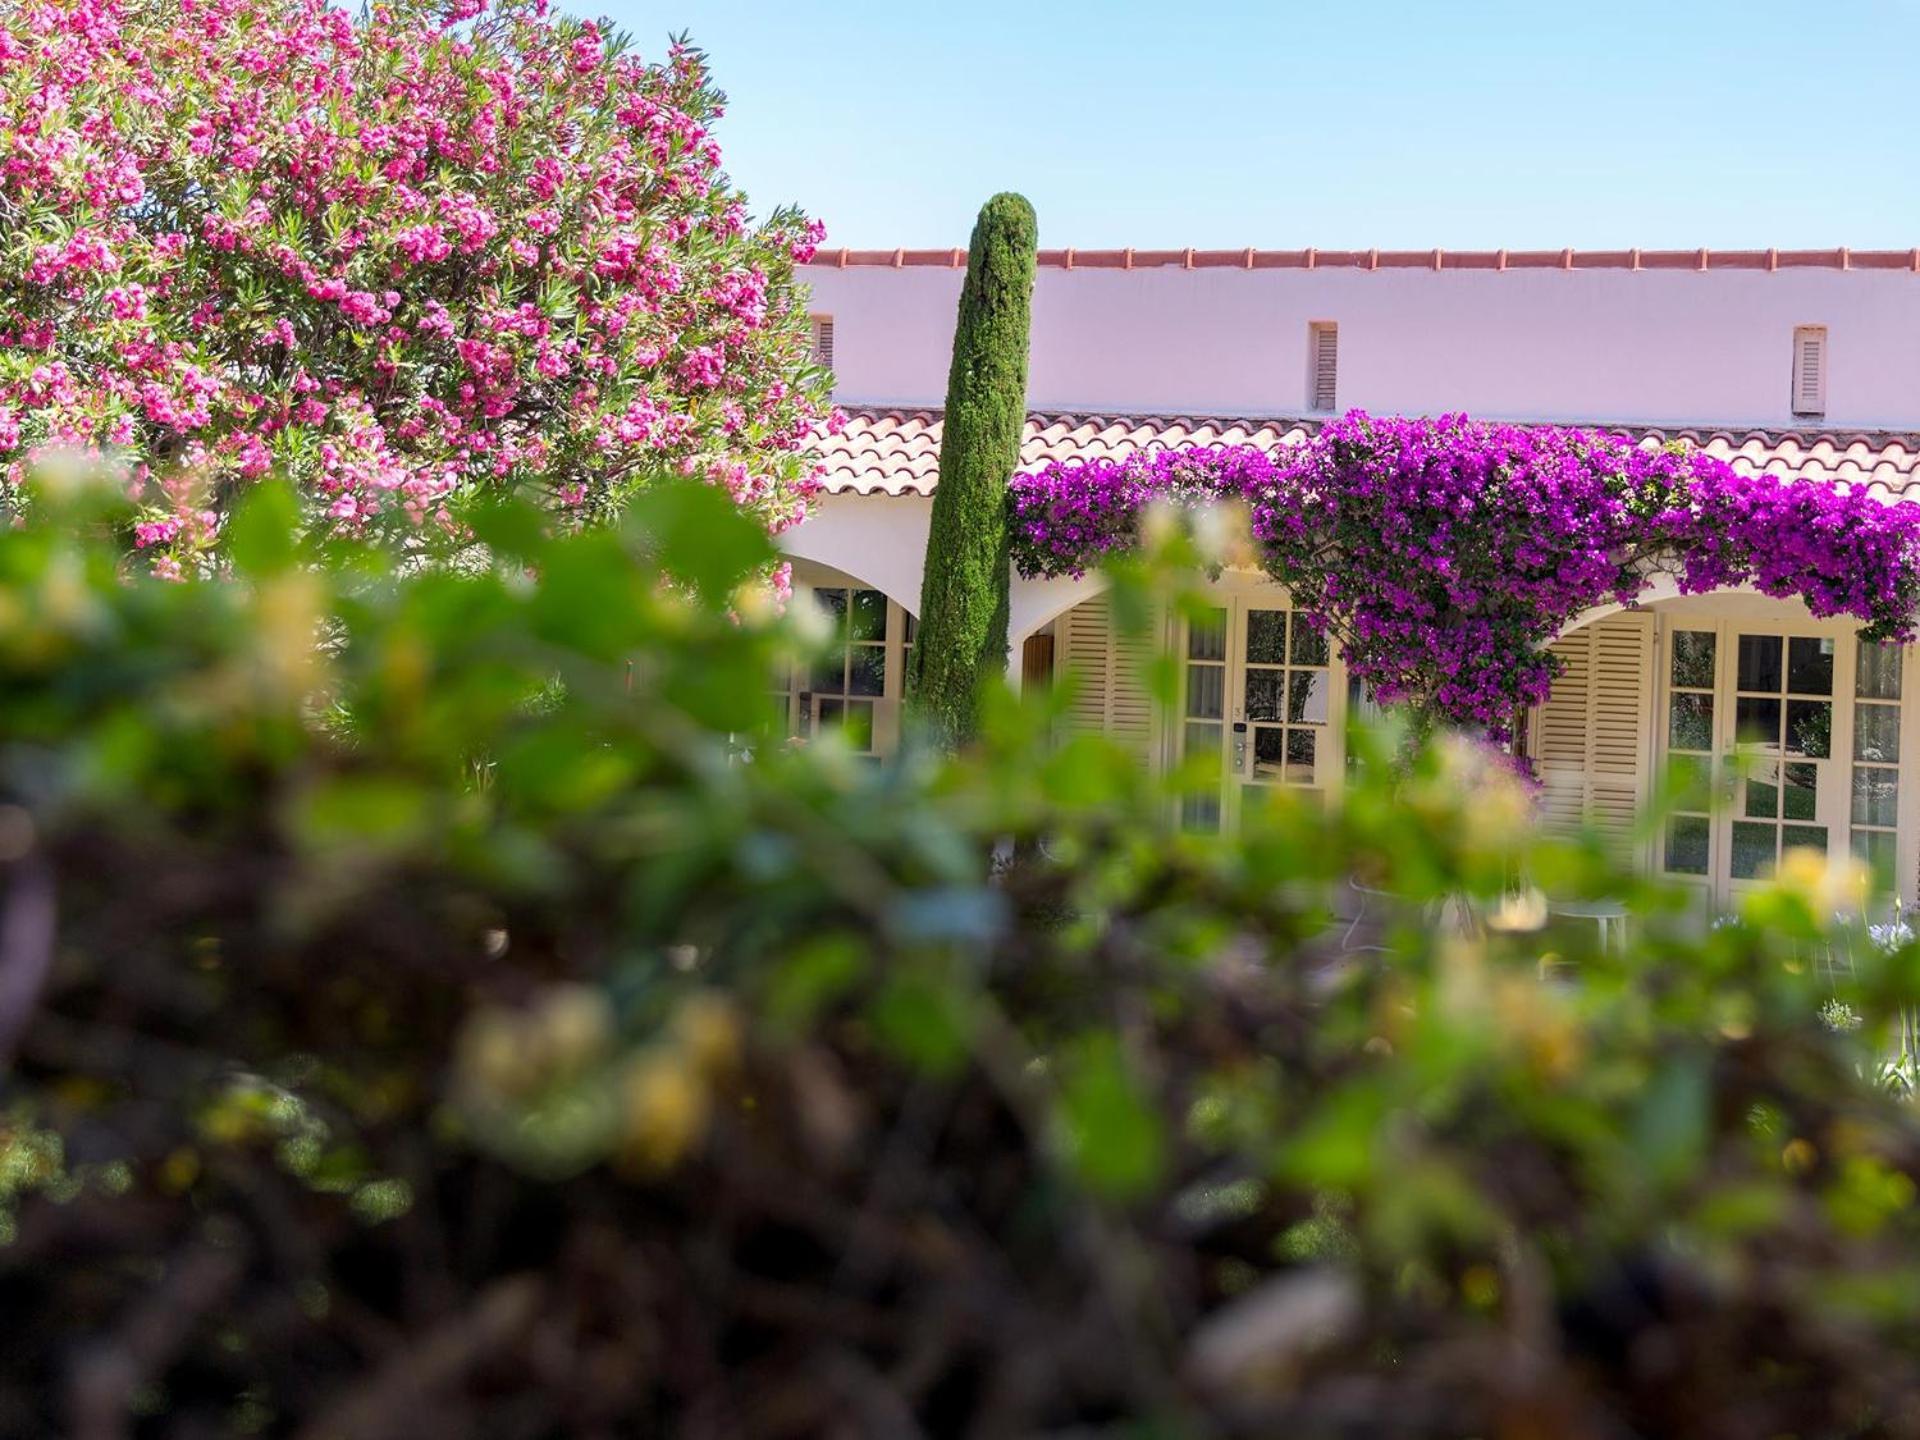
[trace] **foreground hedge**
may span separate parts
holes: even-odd
[[[770,668],[798,642],[751,586],[767,541],[714,491],[649,493],[624,531],[552,540],[522,511],[471,517],[499,560],[490,573],[398,575],[371,554],[304,555],[288,538],[291,505],[269,488],[236,523],[234,581],[181,587],[122,577],[116,515],[44,502],[45,527],[0,534],[0,1061],[6,1073],[0,1148],[0,1430],[10,1434],[275,1435],[1858,1435],[1920,1432],[1912,1389],[1920,1123],[1865,1065],[1872,1036],[1915,986],[1911,950],[1862,948],[1845,989],[1823,973],[1825,882],[1803,875],[1757,898],[1747,921],[1687,940],[1660,895],[1610,871],[1595,849],[1527,841],[1517,794],[1468,750],[1442,745],[1392,779],[1364,762],[1345,807],[1256,807],[1235,844],[1174,833],[1165,798],[1101,742],[1046,743],[1047,715],[994,704],[972,753],[871,769],[827,744],[794,752],[754,739]],[[1553,889],[1627,894],[1643,920],[1631,954],[1600,957],[1499,896],[1519,865]],[[1337,965],[1325,907],[1352,872],[1407,898],[1371,962]],[[1417,923],[1422,901],[1473,896],[1495,923],[1466,939]],[[1118,590],[1119,613],[1140,613],[1150,575]],[[1833,998],[1865,1020],[1851,1031],[1818,1018]]]

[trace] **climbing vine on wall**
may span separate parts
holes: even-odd
[[[1381,419],[1356,410],[1327,425],[1303,445],[1272,453],[1251,447],[1193,447],[1107,459],[1061,462],[1015,477],[1010,493],[1015,564],[1028,577],[1078,573],[1137,543],[1142,519],[1155,506],[1198,512],[1229,502],[1245,507],[1260,566],[1289,588],[1295,604],[1339,641],[1350,669],[1384,702],[1404,704],[1426,719],[1502,732],[1520,709],[1544,701],[1557,670],[1548,643],[1582,612],[1606,603],[1633,604],[1664,573],[1686,594],[1745,584],[1773,597],[1800,597],[1815,616],[1853,615],[1865,623],[1867,638],[1909,640],[1920,595],[1920,504],[1883,502],[1865,491],[1738,473],[1724,462],[1681,444],[1652,448],[1586,429],[1488,424],[1462,416]]]

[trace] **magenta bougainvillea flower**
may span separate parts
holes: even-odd
[[[533,490],[568,515],[604,515],[655,475],[708,477],[774,529],[798,519],[815,482],[804,441],[829,420],[825,376],[811,368],[792,272],[819,244],[821,227],[788,210],[755,225],[724,177],[710,125],[720,106],[699,52],[679,45],[651,64],[597,25],[549,17],[544,0],[381,0],[356,17],[322,0],[12,0],[0,14],[0,476],[13,481],[51,447],[97,451],[119,463],[144,510],[135,540],[163,574],[197,567],[213,552],[229,498],[270,469],[294,477],[321,525],[421,539],[450,524],[451,502],[476,486]]]
[[[1920,592],[1920,504],[1885,504],[1863,491],[1737,473],[1724,462],[1679,445],[1652,449],[1613,436],[1567,427],[1486,424],[1463,417],[1378,418],[1356,411],[1327,425],[1302,446],[1273,454],[1249,447],[1203,447],[1054,464],[1014,478],[1010,500],[1015,562],[1028,577],[1080,572],[1136,542],[1140,514],[1155,501],[1193,508],[1232,500],[1248,506],[1263,565],[1341,645],[1348,665],[1385,702],[1403,702],[1437,720],[1503,732],[1520,709],[1544,700],[1556,671],[1546,645],[1582,612],[1609,602],[1632,604],[1664,572],[1687,594],[1745,584],[1774,597],[1800,597],[1815,616],[1857,616],[1870,638],[1910,639]]]

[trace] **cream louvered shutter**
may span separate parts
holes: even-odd
[[[1827,338],[1826,327],[1808,326],[1797,328],[1794,333],[1792,411],[1797,416],[1819,417],[1825,415]]]
[[[831,370],[834,363],[834,322],[832,316],[819,315],[812,317],[812,356],[814,363]]]
[[[1610,617],[1572,632],[1551,647],[1565,665],[1547,702],[1536,711],[1532,749],[1536,771],[1543,785],[1543,819],[1549,828],[1568,832],[1587,820],[1618,846],[1628,846],[1651,768],[1654,624],[1650,615],[1631,613]]]
[[[1311,326],[1310,345],[1312,367],[1310,405],[1314,411],[1330,411],[1335,408],[1337,397],[1337,369],[1338,335],[1337,326],[1331,323],[1321,323]]]
[[[1104,733],[1147,759],[1151,756],[1154,733],[1153,704],[1144,678],[1153,654],[1153,635],[1129,636],[1115,634],[1109,598],[1102,594],[1084,602],[1062,616],[1056,627],[1060,664],[1077,677],[1076,688],[1064,722],[1070,733]]]

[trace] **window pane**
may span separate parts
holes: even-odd
[[[1188,632],[1188,658],[1200,660],[1224,661],[1226,657],[1226,611],[1222,609],[1209,610],[1207,619],[1190,621]]]
[[[1247,719],[1278,721],[1281,717],[1283,671],[1248,671],[1245,676],[1244,703]]]
[[[1714,684],[1716,634],[1710,631],[1675,631],[1672,636],[1673,648],[1671,678],[1673,685],[1711,690]]]
[[[1216,795],[1186,796],[1182,802],[1182,826],[1193,831],[1216,831],[1220,828],[1221,816],[1220,797]]]
[[[1851,817],[1854,823],[1890,827],[1897,825],[1898,787],[1898,773],[1897,769],[1857,766],[1853,772],[1852,784]]]
[[[1710,751],[1712,747],[1713,702],[1711,695],[1675,694],[1670,701],[1669,744],[1674,749],[1701,751]]]
[[[1294,722],[1323,723],[1327,720],[1330,689],[1329,673],[1324,670],[1294,670],[1289,673],[1289,694],[1288,719]]]
[[[1666,842],[1665,869],[1675,873],[1704,875],[1707,871],[1710,821],[1704,817],[1676,817],[1670,822]]]
[[[1777,693],[1782,689],[1782,637],[1770,635],[1740,635],[1738,641],[1737,686],[1738,690]]]
[[[1770,872],[1774,868],[1776,827],[1771,824],[1735,822],[1732,827],[1731,876],[1736,879],[1757,879]]]
[[[810,674],[808,688],[816,692],[835,695],[845,693],[845,668],[847,657],[844,649],[837,648],[829,654],[820,657],[815,661]]]
[[[1823,826],[1788,825],[1781,828],[1782,850],[1800,848],[1816,850],[1824,854],[1828,847],[1828,828]]]
[[[1217,719],[1223,718],[1225,667],[1202,664],[1188,666],[1186,715],[1196,718]]]
[[[1782,815],[1787,820],[1812,820],[1817,818],[1817,795],[1818,767],[1812,764],[1788,764],[1783,767],[1784,777]]]
[[[1777,749],[1780,743],[1780,732],[1782,705],[1778,699],[1765,699],[1750,697],[1739,697],[1736,703],[1736,740],[1741,744]]]
[[[1257,726],[1254,733],[1254,762],[1252,774],[1255,779],[1277,782],[1284,777],[1284,761],[1285,733],[1280,727]]]
[[[1306,785],[1315,783],[1317,773],[1315,763],[1317,740],[1315,732],[1311,730],[1288,730],[1286,744],[1286,778],[1292,783]]]
[[[816,602],[829,619],[831,628],[829,633],[838,638],[844,636],[849,593],[843,589],[822,589],[814,592]]]
[[[1896,835],[1886,832],[1854,830],[1852,834],[1852,852],[1867,864],[1872,873],[1874,887],[1877,891],[1886,892],[1896,888],[1897,848]]]
[[[1286,612],[1271,610],[1250,610],[1247,617],[1246,654],[1244,658],[1249,662],[1279,664],[1285,661],[1285,644]]]
[[[1291,646],[1290,657],[1293,665],[1326,666],[1329,659],[1329,649],[1325,635],[1313,628],[1300,614],[1294,613],[1291,624]]]
[[[848,690],[851,694],[877,696],[884,693],[886,651],[884,645],[859,645],[850,651]]]
[[[1185,754],[1190,757],[1197,756],[1213,756],[1219,753],[1221,738],[1221,725],[1188,722],[1184,727]]]
[[[1863,642],[1858,643],[1856,685],[1856,694],[1862,698],[1896,700],[1901,699],[1901,664],[1903,649],[1899,644],[1888,642]]]
[[[1853,757],[1858,760],[1893,763],[1899,760],[1899,710],[1897,706],[1862,703],[1856,707]]]
[[[1779,814],[1778,766],[1772,762],[1754,766],[1745,783],[1745,794],[1742,813],[1749,818],[1777,818]]]
[[[1788,701],[1786,707],[1786,753],[1807,756],[1811,758],[1827,758],[1831,753],[1832,703],[1823,701]]]
[[[1815,695],[1832,695],[1835,640],[1829,637],[1793,637],[1788,643],[1788,666],[1787,689],[1792,692]]]
[[[850,639],[857,641],[884,641],[886,637],[887,601],[883,593],[875,590],[863,589],[853,591],[850,621]]]

